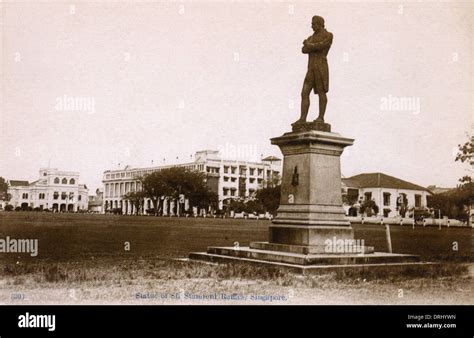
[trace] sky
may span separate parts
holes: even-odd
[[[312,34],[311,17],[316,14],[325,17],[327,30],[333,33],[334,39],[328,58],[330,76],[326,120],[337,134],[355,139],[354,145],[346,149],[341,158],[342,173],[346,178],[363,172],[382,172],[422,185],[455,186],[460,177],[469,173],[467,165],[454,162],[457,145],[466,141],[473,130],[473,5],[471,1],[392,2],[372,1],[330,2],[270,1],[165,1],[21,2],[9,1],[1,4],[0,176],[10,179],[36,180],[40,166],[80,172],[80,181],[88,186],[92,193],[100,186],[104,170],[123,168],[126,164],[137,167],[190,161],[195,152],[202,149],[241,150],[240,159],[272,155],[282,157],[279,148],[270,144],[270,139],[291,130],[290,124],[299,118],[300,94],[307,67],[307,56],[301,53],[302,41]],[[309,120],[317,117],[317,97],[312,94]]]

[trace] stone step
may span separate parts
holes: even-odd
[[[262,250],[245,247],[236,248],[234,247],[209,247],[207,253],[216,255],[233,257],[283,263],[302,265],[336,265],[359,264],[401,263],[410,262],[415,262],[419,261],[419,257],[414,255],[396,254],[377,252],[369,254],[346,254],[342,255],[326,254],[305,254],[277,251]]]
[[[395,271],[401,274],[406,272],[412,274],[414,269],[429,269],[438,264],[439,263],[425,262],[409,262],[387,263],[357,264],[329,265],[301,265],[254,259],[229,256],[212,254],[205,252],[194,252],[189,255],[190,260],[217,263],[249,263],[255,265],[277,267],[293,272],[305,274],[321,274],[335,272],[339,271],[363,273],[369,271],[374,271],[378,270],[383,272],[388,270],[392,272]]]
[[[252,249],[272,251],[278,251],[302,254],[327,254],[338,255],[357,254],[361,253],[366,254],[374,253],[374,247],[356,245],[343,247],[341,252],[337,247],[334,252],[328,252],[326,245],[313,245],[307,246],[282,244],[265,242],[250,242],[250,248]]]

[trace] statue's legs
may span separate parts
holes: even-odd
[[[323,122],[324,122],[324,115],[326,110],[327,102],[327,96],[325,92],[318,92],[319,100],[319,114],[318,118],[314,121]]]
[[[303,88],[301,94],[301,116],[299,120],[299,121],[306,122],[310,104],[310,95],[312,88],[311,84],[306,81],[305,81],[303,85]]]

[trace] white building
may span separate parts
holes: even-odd
[[[381,173],[364,173],[351,177],[342,179],[342,187],[343,195],[345,200],[355,201],[355,203],[345,204],[346,212],[351,215],[353,211],[357,213],[356,207],[365,200],[373,200],[379,208],[379,215],[386,217],[397,217],[400,213],[400,206],[403,200],[408,209],[422,209],[427,207],[427,196],[432,194],[430,190],[421,186]]]
[[[88,209],[88,188],[83,184],[79,184],[79,172],[59,171],[58,169],[46,168],[42,168],[39,172],[39,179],[31,183],[27,181],[12,180],[8,181],[8,192],[12,198],[7,202],[15,208],[20,207],[25,210],[29,208],[33,209],[38,208],[41,210],[48,209],[54,211],[65,211],[74,212]]]
[[[123,200],[123,196],[132,191],[137,191],[141,189],[140,178],[155,171],[177,166],[186,168],[190,170],[196,170],[209,174],[206,183],[210,190],[216,193],[219,198],[219,208],[221,209],[226,199],[248,198],[258,189],[271,180],[278,180],[280,176],[282,165],[281,159],[274,157],[267,157],[258,162],[222,159],[218,151],[212,150],[196,151],[194,162],[165,166],[159,166],[143,168],[132,168],[128,166],[119,170],[108,170],[103,173],[104,193],[104,211],[119,208],[126,214],[134,213],[133,207],[129,201]],[[175,206],[174,202],[166,199],[164,205],[164,214],[173,213]],[[152,208],[152,200],[145,199],[145,210]]]

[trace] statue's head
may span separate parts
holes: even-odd
[[[324,19],[320,16],[313,16],[312,21],[312,27],[314,31],[315,32],[317,33],[318,32],[325,27]]]

